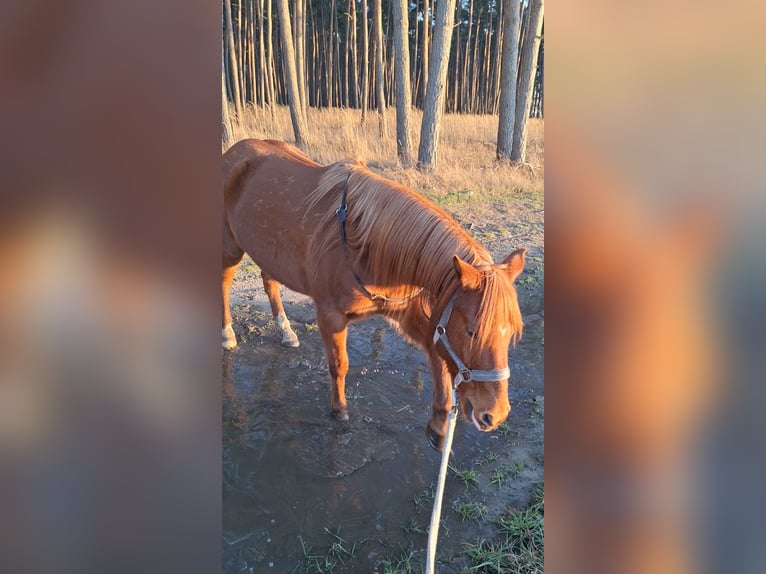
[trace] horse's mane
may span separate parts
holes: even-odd
[[[516,338],[523,325],[511,282],[507,276],[493,267],[491,255],[444,211],[404,186],[375,175],[361,163],[347,161],[328,166],[315,189],[305,200],[306,213],[320,211],[319,221],[312,222],[314,229],[313,248],[321,253],[340,245],[341,241],[337,212],[343,190],[347,186],[347,218],[345,226],[350,262],[356,272],[369,284],[381,286],[421,286],[435,297],[456,288],[458,280],[452,262],[454,254],[474,267],[483,269],[484,291],[479,314],[482,324],[477,326],[477,344],[486,343],[493,335],[503,318],[509,319]]]

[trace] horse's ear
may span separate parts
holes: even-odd
[[[525,255],[528,249],[524,248],[521,248],[514,251],[500,264],[509,275],[513,282],[523,270],[525,263]]]
[[[457,275],[463,288],[468,289],[479,289],[481,285],[481,276],[480,272],[470,265],[462,260],[456,255],[453,258],[453,264]]]

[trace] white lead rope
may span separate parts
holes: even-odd
[[[453,362],[458,371],[454,378],[452,388],[452,407],[449,412],[447,433],[443,447],[440,469],[429,531],[426,574],[435,574],[435,559],[443,496],[449,459],[458,412],[458,386],[465,382],[492,382],[507,379],[510,375],[510,371],[507,367],[491,370],[473,370],[467,367],[454,351],[450,345],[446,330],[452,311],[452,309],[458,292],[454,292],[442,313],[436,326],[433,337],[434,344],[441,343]]]
[[[448,427],[442,452],[442,456],[436,491],[434,497],[434,503],[429,531],[427,555],[427,561],[426,574],[435,574],[435,561],[443,495],[448,467],[448,465],[457,417],[457,386],[453,386],[453,405],[448,416]]]

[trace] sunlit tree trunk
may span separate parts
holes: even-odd
[[[357,20],[356,5],[356,0],[350,0],[350,16],[351,34],[349,44],[351,55],[351,98],[352,96],[351,106],[358,107],[359,95],[358,64]]]
[[[517,86],[520,21],[519,0],[505,0],[503,15],[503,42],[500,85],[499,123],[496,152],[497,159],[510,158],[513,140]]]
[[[411,80],[411,92],[414,100],[413,104],[417,107],[422,100],[419,96],[420,92],[419,87],[421,83],[421,69],[418,65],[419,60],[420,40],[420,26],[418,22],[418,0],[414,0],[415,4],[415,9],[414,38],[410,70]],[[408,38],[408,50],[409,48],[409,36]],[[408,19],[409,22],[409,14]]]
[[[232,21],[232,15],[231,0],[224,0],[224,7],[225,31],[227,45],[229,65],[229,77],[231,81],[232,95],[236,111],[239,112],[242,108],[242,103],[240,85],[239,81],[240,77],[235,45]]]
[[[308,131],[305,110],[301,106],[298,84],[289,9],[287,0],[277,0],[277,4],[282,44],[281,49],[283,57],[283,64],[288,100],[293,128],[297,145],[305,145],[308,140]]]
[[[421,55],[422,83],[422,93],[424,98],[427,91],[428,78],[429,72],[429,43],[430,21],[429,0],[423,0],[423,23],[422,46]]]
[[[226,86],[225,71],[223,66],[224,62],[222,56],[222,128],[224,145],[228,145],[232,139],[232,126],[229,111],[228,100]]]
[[[243,107],[246,102],[247,94],[247,87],[245,81],[245,76],[244,72],[245,68],[244,55],[245,51],[243,43],[242,7],[242,0],[238,0],[237,5],[237,15],[235,29],[235,53],[237,57],[237,66],[239,73],[239,80]]]
[[[518,92],[517,92],[513,141],[511,153],[511,160],[518,163],[524,163],[526,159],[527,133],[527,126],[531,106],[531,102],[542,30],[544,7],[543,0],[531,0],[529,22],[526,35],[523,41],[520,63]]]
[[[335,86],[335,48],[336,26],[337,22],[336,15],[336,0],[332,0],[330,4],[329,25],[329,41],[326,48],[327,56],[327,95],[328,107],[334,107],[336,103],[335,99],[336,95]]]
[[[465,46],[463,50],[463,69],[461,87],[461,110],[463,113],[470,111],[469,102],[469,89],[470,85],[469,64],[471,60],[471,46],[473,23],[473,16],[474,0],[469,0],[469,10]]]
[[[369,41],[367,11],[367,0],[362,0],[361,10],[362,12],[362,85],[361,110],[361,123],[364,124],[366,117],[366,112],[368,107],[369,95]]]
[[[469,92],[470,96],[470,104],[469,113],[476,114],[476,99],[478,87],[479,75],[479,71],[478,66],[479,58],[478,54],[479,50],[479,44],[481,21],[483,10],[480,8],[477,14],[477,19],[476,28],[474,34],[473,58],[471,66],[471,79]]]
[[[306,28],[305,19],[305,0],[295,0],[294,5],[294,21],[295,25],[293,31],[295,55],[296,75],[301,108],[305,111],[307,107],[306,80],[305,35]]]
[[[376,47],[375,54],[376,78],[376,97],[378,113],[379,133],[381,140],[385,135],[387,129],[385,115],[385,103],[383,55],[384,48],[383,37],[382,14],[382,0],[374,0],[375,42]]]
[[[504,16],[506,9],[505,3],[500,3],[497,18],[495,45],[495,50],[493,59],[495,64],[492,67],[492,79],[491,102],[489,113],[494,114],[498,114],[499,110],[499,103],[501,80],[500,82],[503,43],[504,33]]]
[[[393,0],[394,41],[396,88],[396,104],[397,126],[396,130],[397,146],[397,154],[403,166],[408,167],[412,162],[412,147],[410,122],[412,102],[411,97],[411,92],[408,35],[408,0]]]
[[[455,6],[455,0],[440,0],[437,7],[434,31],[432,59],[430,66],[430,76],[428,80],[428,88],[424,105],[420,144],[418,155],[418,164],[419,168],[426,171],[434,168],[437,161],[437,151],[441,122],[444,112],[444,104],[446,89],[446,79],[452,35],[452,30]]]
[[[265,0],[266,8],[266,47],[267,69],[266,75],[267,77],[268,97],[272,112],[272,118],[275,112],[274,108],[277,104],[276,85],[275,75],[276,75],[273,40],[272,0]]]

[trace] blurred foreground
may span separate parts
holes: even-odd
[[[765,496],[754,486],[764,481],[763,456],[751,449],[764,431],[756,400],[762,393],[764,336],[757,318],[763,318],[763,167],[757,130],[764,124],[761,49],[756,49],[757,27],[743,2],[721,8],[711,3],[642,3],[633,7],[611,2],[578,2],[549,11],[546,50],[546,164],[546,307],[548,315],[546,355],[546,496],[546,565],[551,572],[762,572],[766,564],[760,525]]]

